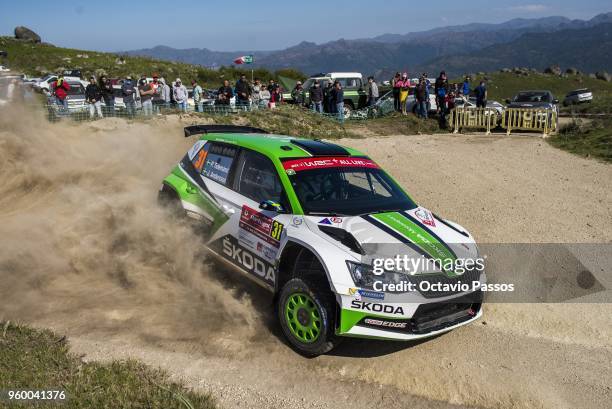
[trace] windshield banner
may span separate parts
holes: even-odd
[[[380,168],[374,161],[364,158],[338,157],[311,157],[309,158],[305,158],[290,160],[283,162],[283,166],[285,170],[301,171],[305,170],[338,167],[347,167],[370,168]]]

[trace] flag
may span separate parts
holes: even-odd
[[[233,61],[235,62],[234,63],[239,65],[244,64],[252,64],[253,62],[253,55],[247,55],[239,57]]]

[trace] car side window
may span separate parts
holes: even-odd
[[[266,200],[272,200],[278,203],[284,204],[282,185],[275,167],[269,158],[259,153],[247,149],[243,149],[239,158],[236,170],[236,175],[234,179],[234,189],[243,195],[259,203]]]
[[[201,171],[202,175],[210,179],[223,185],[228,185],[228,177],[233,163],[237,153],[237,148],[233,146],[229,146],[212,142],[209,146],[208,142],[194,157],[194,167],[200,171]]]

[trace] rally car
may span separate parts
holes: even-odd
[[[458,286],[462,282],[485,283],[484,267],[460,275],[446,268],[408,273],[390,269],[374,271],[372,253],[402,253],[423,259],[478,257],[478,249],[472,236],[462,227],[435,215],[417,204],[378,164],[359,151],[324,141],[269,134],[260,129],[244,126],[212,125],[193,125],[185,128],[185,136],[200,135],[199,139],[163,181],[159,193],[159,202],[191,220],[203,234],[207,249],[214,256],[270,290],[283,332],[292,347],[303,355],[314,356],[329,352],[344,336],[398,340],[410,340],[437,335],[473,321],[481,316],[482,290],[475,287]],[[419,287],[408,289],[389,286],[404,281],[418,283]],[[437,284],[442,290],[430,290],[421,283]]]

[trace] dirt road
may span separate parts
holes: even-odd
[[[170,223],[155,205],[156,192],[162,178],[193,142],[182,137],[183,121],[173,116],[148,123],[131,123],[110,119],[79,125],[63,124],[51,125],[29,113],[2,111],[0,115],[0,318],[24,321],[66,333],[75,351],[88,359],[138,358],[166,369],[195,388],[211,391],[224,407],[259,408],[437,408],[456,407],[515,408],[607,408],[612,397],[610,370],[612,363],[612,304],[488,304],[482,321],[425,342],[413,344],[348,340],[331,355],[309,360],[296,355],[284,343],[272,318],[272,308],[264,292],[213,271],[190,229]],[[612,242],[612,167],[556,150],[537,137],[423,135],[347,140],[341,142],[365,150],[401,182],[419,203],[469,228],[480,242]],[[598,279],[610,288],[606,271],[596,273]]]

